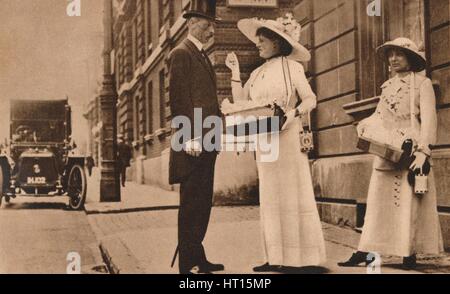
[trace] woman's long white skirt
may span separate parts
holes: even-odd
[[[362,234],[359,245],[358,250],[368,252],[375,252],[381,255],[392,255],[405,257],[416,253],[433,254],[438,254],[443,251],[443,245],[436,200],[436,190],[433,173],[429,174],[429,192],[422,196],[416,196],[408,182],[407,177],[408,171],[388,170],[379,170],[375,167],[384,161],[380,158],[376,158],[369,188],[367,203],[367,210]]]
[[[314,195],[309,162],[307,155],[301,152],[299,139],[300,123],[298,119],[291,124],[289,128],[279,134],[279,149],[278,158],[272,162],[263,162],[262,152],[257,150],[257,162],[260,190],[260,209],[262,240],[265,259],[272,265],[280,265],[297,267],[308,266],[316,266],[325,262],[326,258],[324,237]],[[276,145],[272,137],[272,148]]]

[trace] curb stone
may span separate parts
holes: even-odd
[[[165,210],[178,209],[179,207],[178,205],[156,206],[149,206],[124,208],[124,207],[120,208],[108,207],[104,206],[100,206],[93,204],[87,204],[85,207],[85,212],[87,215],[96,214],[105,214],[128,213],[135,212],[154,211]]]
[[[140,266],[139,262],[129,249],[120,238],[113,238],[100,241],[99,247],[105,263],[108,269],[111,274],[145,274],[145,269],[141,266]]]

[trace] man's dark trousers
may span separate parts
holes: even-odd
[[[122,186],[125,187],[126,181],[126,168],[127,168],[126,166],[122,166],[120,169],[121,183]]]
[[[202,243],[206,233],[210,216],[212,204],[214,173],[214,169],[217,153],[203,153],[200,157],[196,167],[188,177],[181,182],[180,189],[180,204],[178,220],[179,263],[179,269],[181,273],[189,271],[193,267],[206,262],[206,255]]]

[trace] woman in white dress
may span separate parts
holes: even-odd
[[[227,57],[226,63],[232,72],[232,92],[234,101],[252,100],[258,103],[275,102],[284,109],[287,118],[279,135],[279,158],[272,162],[264,162],[258,149],[256,154],[259,179],[260,199],[260,212],[263,252],[266,263],[253,269],[257,272],[290,271],[307,266],[317,266],[325,262],[325,246],[321,224],[315,200],[308,158],[307,154],[301,152],[300,139],[301,123],[298,115],[305,115],[316,107],[316,98],[306,78],[303,67],[298,61],[307,61],[311,58],[308,50],[298,43],[301,27],[290,15],[275,20],[242,19],[238,23],[238,28],[245,36],[255,43],[261,56],[267,61],[252,73],[246,84],[242,87],[239,65],[236,54],[230,53]]]
[[[432,168],[428,176],[428,192],[423,195],[416,194],[413,188],[414,175],[420,170],[430,169],[429,160],[431,153],[430,146],[436,142],[437,126],[435,94],[430,79],[418,73],[426,68],[426,61],[423,54],[412,41],[406,38],[399,38],[385,44],[377,49],[380,56],[387,59],[395,75],[382,85],[382,92],[380,101],[374,114],[368,119],[362,121],[358,127],[358,132],[372,133],[383,132],[386,140],[397,143],[409,139],[413,141],[413,162],[409,168],[399,168],[388,161],[377,156],[374,161],[373,170],[368,195],[365,222],[357,252],[353,254],[348,261],[337,263],[341,266],[356,266],[362,263],[369,264],[368,252],[403,257],[403,269],[412,269],[416,267],[416,254],[420,253],[429,254],[439,254],[443,249],[443,245],[436,200],[436,188]]]

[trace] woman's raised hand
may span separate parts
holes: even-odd
[[[227,55],[225,63],[227,67],[231,70],[233,74],[237,74],[240,73],[239,62],[236,54],[234,53],[236,52],[232,52]]]

